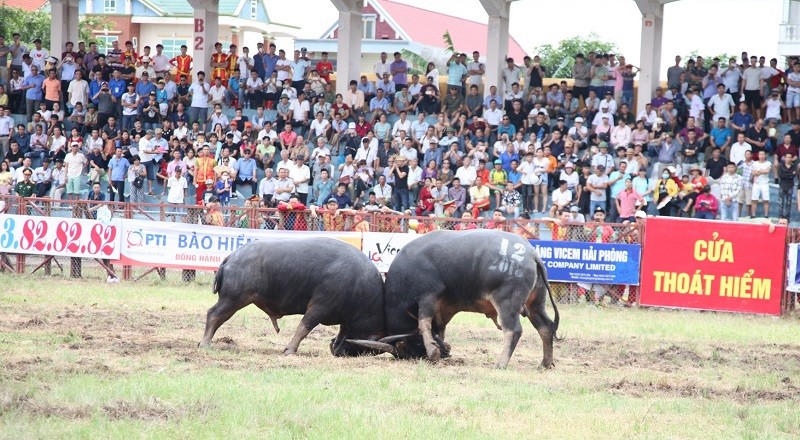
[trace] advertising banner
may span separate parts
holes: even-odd
[[[124,220],[122,224],[122,239],[119,263],[126,265],[140,265],[156,267],[203,270],[216,270],[224,259],[231,253],[250,241],[262,241],[288,239],[303,237],[324,237],[340,239],[361,250],[361,234],[350,232],[301,232],[291,231],[242,229],[177,223],[157,222],[142,220]],[[309,261],[316,256],[309,255]]]
[[[762,314],[779,315],[780,310],[786,250],[786,227],[775,227],[771,233],[768,225],[662,217],[647,219],[642,264],[640,301],[641,305]]]
[[[787,275],[786,290],[790,292],[800,292],[800,244],[796,243],[793,243],[788,245],[788,256],[787,261],[788,265],[787,270]]]
[[[120,254],[120,224],[118,220],[105,223],[93,220],[1,214],[0,219],[0,252],[4,253],[45,255],[86,258],[117,259]]]
[[[641,247],[637,244],[616,244],[584,242],[550,241],[529,240],[531,244],[542,259],[545,265],[549,281],[566,282],[577,282],[597,284],[612,284],[639,285],[639,275]]]
[[[376,233],[368,232],[363,235],[362,251],[375,265],[382,274],[387,272],[394,258],[403,247],[419,236],[415,234],[383,233]]]

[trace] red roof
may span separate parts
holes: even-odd
[[[388,0],[373,0],[385,9],[389,15],[409,36],[411,40],[429,46],[440,47],[444,45],[442,36],[446,29],[449,33],[457,50],[468,53],[477,50],[485,57],[487,50],[487,39],[488,25],[481,23]],[[526,54],[520,45],[514,38],[510,36],[507,55],[521,61]]]
[[[35,11],[41,8],[46,2],[46,0],[13,0],[12,2],[4,4],[10,7],[19,8],[29,12]]]

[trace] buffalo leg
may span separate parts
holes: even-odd
[[[506,368],[515,349],[521,337],[522,332],[522,328],[519,317],[518,307],[514,307],[509,304],[502,305],[494,304],[495,309],[499,311],[500,325],[503,332],[504,340],[504,345],[503,350],[495,366],[497,368]]]
[[[209,309],[207,313],[207,320],[203,338],[199,345],[201,347],[205,347],[209,346],[214,335],[218,328],[239,310],[247,305],[246,303],[237,302],[226,297],[224,298],[221,297],[216,304]]]
[[[543,306],[530,311],[528,318],[541,337],[543,344],[543,359],[541,365],[542,368],[550,368],[554,367],[553,354],[553,345],[554,335],[552,330],[553,322],[546,314]]]
[[[284,354],[289,355],[297,354],[296,353],[301,341],[322,321],[313,310],[309,309],[301,320],[297,328],[291,341],[284,350]]]
[[[433,338],[432,327],[433,319],[436,313],[435,303],[427,301],[423,301],[419,303],[418,318],[418,328],[423,338],[423,342],[425,346],[428,360],[432,362],[439,362],[441,355],[441,351]],[[436,295],[427,295],[422,298],[432,298]]]

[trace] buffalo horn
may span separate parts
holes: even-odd
[[[353,340],[347,339],[347,342],[360,346],[367,348],[374,349],[383,352],[390,353],[395,356],[397,356],[396,348],[392,345],[384,342],[367,340]]]
[[[380,342],[390,344],[399,340],[415,335],[415,333],[410,333],[412,334],[407,334],[388,336],[383,338],[378,341]]]

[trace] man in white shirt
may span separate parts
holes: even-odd
[[[501,76],[503,83],[504,88],[501,92],[511,90],[513,83],[518,83],[522,79],[523,75],[522,71],[519,67],[514,64],[514,58],[506,58],[506,65],[501,71]],[[462,184],[464,183],[462,180]]]
[[[84,168],[88,162],[86,158],[79,150],[80,145],[76,142],[72,142],[70,146],[70,152],[65,156],[64,161],[66,172],[67,182],[66,189],[67,195],[70,200],[77,200],[80,196],[82,185],[82,178]]]
[[[474,51],[472,55],[473,57],[472,61],[467,63],[468,77],[467,82],[468,86],[475,85],[479,87],[479,92],[482,92],[481,88],[482,84],[482,76],[485,72],[485,68],[484,64],[479,61],[480,55],[478,51]]]
[[[304,93],[300,92],[297,99],[292,100],[290,103],[290,110],[292,122],[291,121],[292,127],[301,127],[301,135],[305,137],[310,125],[308,119],[308,115],[310,111],[310,105]]]
[[[182,169],[179,167],[174,168],[174,175],[169,178],[167,184],[168,190],[167,199],[168,203],[175,205],[182,205],[185,203],[186,193],[188,186],[186,179],[183,175]],[[174,208],[177,213],[180,208]]]
[[[205,72],[198,72],[196,81],[191,84],[189,88],[189,94],[191,98],[191,103],[187,112],[189,117],[188,125],[192,125],[195,121],[199,123],[200,131],[205,132],[206,128],[206,121],[208,117],[209,97],[209,91],[210,87],[208,83],[204,81],[205,77]]]
[[[745,132],[740,132],[737,136],[737,142],[731,145],[730,152],[730,156],[729,160],[736,165],[739,166],[744,162],[745,158],[745,151],[752,151],[752,146],[745,141]]]
[[[411,121],[407,120],[407,115],[406,111],[401,111],[399,116],[400,116],[399,120],[394,123],[392,131],[392,136],[397,136],[400,130],[403,130],[405,133],[410,135],[411,131],[411,127],[412,125]]]
[[[757,57],[751,55],[750,60],[750,66],[745,69],[742,74],[740,90],[744,92],[745,102],[753,110],[755,119],[762,118],[761,105],[763,98],[763,87],[764,81],[761,74],[761,70],[757,65]]]
[[[320,111],[316,113],[316,118],[311,122],[310,129],[315,137],[323,137],[328,138],[331,127],[330,122],[326,119],[324,119],[324,114]]]
[[[88,97],[89,85],[82,77],[82,70],[76,70],[74,79],[69,84],[68,89],[67,87],[68,98],[67,109],[73,109],[78,102],[88,105]]]
[[[291,61],[286,58],[284,49],[279,49],[279,58],[276,64],[276,69],[278,72],[277,81],[282,82],[288,79],[291,71]]]
[[[458,168],[454,177],[458,178],[463,186],[468,187],[472,186],[477,176],[476,168],[472,166],[471,158],[465,157],[462,162],[462,166]]]
[[[380,62],[375,63],[373,71],[378,79],[383,78],[384,73],[390,74],[390,66],[391,64],[387,62],[388,55],[385,51],[380,54]]]
[[[734,111],[735,104],[731,95],[726,93],[726,85],[722,83],[717,85],[717,94],[711,97],[708,102],[708,107],[712,114],[712,120],[715,122],[722,117],[726,120],[730,120],[730,116]]]
[[[158,77],[163,78],[171,69],[169,62],[169,57],[163,54],[163,44],[156,44],[156,54],[151,57],[152,66],[157,78]]]
[[[310,176],[310,169],[304,162],[306,157],[302,155],[297,155],[295,159],[295,166],[289,170],[289,178],[292,180],[296,190],[298,199],[301,203],[306,204],[308,197]]]
[[[361,145],[356,152],[354,159],[357,164],[359,162],[364,159],[369,166],[373,166],[377,155],[377,145],[371,145],[369,138],[363,138],[361,144]],[[416,159],[416,151],[414,156]]]

